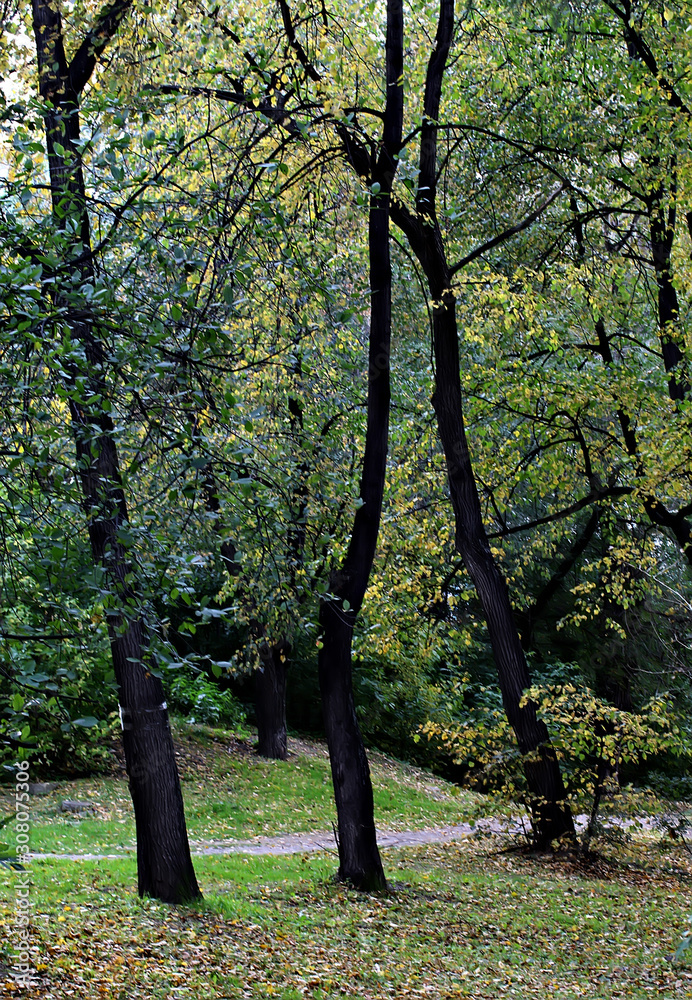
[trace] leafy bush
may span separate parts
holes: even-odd
[[[692,759],[692,734],[676,715],[673,703],[665,694],[651,697],[637,713],[624,711],[597,697],[590,688],[569,683],[535,686],[524,692],[522,704],[532,701],[536,704],[539,716],[546,722],[553,746],[560,761],[569,801],[589,811],[590,819],[585,839],[585,845],[595,829],[601,799],[620,791],[617,778],[622,765],[637,764],[651,757],[672,756],[684,761]],[[466,771],[466,784],[480,790],[495,792],[504,798],[525,803],[528,797],[523,767],[525,762],[518,750],[513,732],[506,718],[498,695],[483,687],[463,723],[452,726],[430,720],[420,728],[420,734],[436,744]]]
[[[439,751],[461,770],[463,784],[478,791],[497,794],[504,799],[520,802],[525,801],[527,793],[521,758],[514,734],[505,714],[499,690],[485,685],[472,685],[469,675],[463,675],[458,686],[458,703],[454,719],[464,718],[464,722],[434,721],[430,720],[418,727],[417,739],[424,737],[438,747]]]
[[[117,707],[116,689],[106,637],[91,623],[90,640],[83,643],[8,641],[4,644],[3,659],[0,665],[0,762],[8,765],[16,761],[20,748],[30,761],[33,775],[50,774],[80,775],[105,770],[112,757],[102,741],[107,727],[103,719]]]
[[[184,716],[189,723],[198,723],[208,725],[221,725],[230,729],[235,729],[245,727],[246,715],[244,708],[231,690],[222,690],[201,672],[193,674],[186,670],[173,671],[169,669],[166,684],[168,708],[172,713]]]
[[[440,751],[430,743],[420,742],[415,735],[421,724],[432,715],[438,717],[448,715],[456,694],[455,680],[447,677],[432,678],[421,671],[416,676],[393,668],[389,664],[357,660],[354,664],[353,682],[358,720],[366,742],[401,759],[414,761],[421,766],[434,767],[441,762]]]

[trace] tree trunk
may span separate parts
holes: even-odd
[[[493,558],[485,530],[463,420],[458,337],[454,295],[442,235],[436,214],[437,166],[437,126],[444,75],[455,28],[454,0],[441,0],[435,44],[428,63],[420,144],[418,188],[415,214],[396,201],[392,203],[392,218],[402,229],[427,278],[432,309],[433,339],[436,368],[436,384],[433,399],[441,441],[447,464],[448,479],[455,520],[455,543],[478,593],[486,619],[506,713],[523,757],[535,844],[544,848],[560,837],[575,841],[573,820],[565,796],[558,763],[544,724],[537,718],[535,704],[520,707],[521,696],[531,682],[505,582]]]
[[[319,616],[322,643],[317,660],[325,730],[329,749],[338,822],[339,878],[363,890],[385,889],[386,882],[377,846],[370,773],[361,733],[356,718],[352,689],[352,631],[365,594],[374,558],[381,514],[387,457],[390,395],[391,277],[389,254],[388,212],[384,197],[372,201],[369,217],[369,234],[371,281],[371,309],[367,430],[360,489],[361,505],[356,513],[347,553],[342,567],[331,574],[330,591],[333,596],[322,600]]]
[[[111,417],[99,403],[108,398],[103,347],[94,331],[87,304],[71,289],[68,295],[58,288],[54,298],[63,309],[75,350],[64,362],[77,464],[94,564],[103,568],[108,591],[108,631],[119,698],[127,772],[136,821],[139,893],[176,904],[201,897],[191,860],[178,772],[161,682],[155,673],[126,541],[128,517]],[[74,257],[74,265],[67,275],[86,281],[93,277],[86,198],[79,150],[79,96],[94,69],[95,61],[127,11],[130,3],[122,0],[104,8],[70,64],[65,61],[60,10],[45,0],[32,0],[41,95],[47,103],[45,118],[54,223],[63,240],[65,257]]]
[[[323,601],[320,611],[323,647],[319,655],[319,674],[324,724],[328,742],[338,824],[339,879],[363,890],[381,890],[387,886],[377,844],[372,786],[368,762],[356,715],[352,687],[351,640],[355,613],[343,611],[335,601]]]
[[[436,301],[433,320],[437,380],[433,401],[437,417],[440,437],[447,461],[448,478],[455,519],[455,543],[477,591],[485,616],[507,717],[515,733],[520,750],[525,759],[524,769],[530,796],[530,806],[534,836],[537,847],[548,847],[552,841],[566,836],[574,840],[574,827],[555,753],[550,744],[545,724],[538,720],[534,703],[519,707],[523,692],[532,683],[515,622],[506,583],[493,558],[485,530],[466,437],[462,412],[457,329],[453,294],[447,289]]]
[[[688,563],[692,566],[692,523],[687,517],[688,507],[675,511],[670,511],[659,498],[651,495],[643,495],[642,505],[651,522],[661,528],[667,529],[674,537]],[[626,450],[629,456],[634,460],[637,478],[644,477],[645,471],[639,450],[635,425],[627,411],[618,405],[617,414]],[[608,371],[614,372],[614,359],[603,319],[599,318],[595,327],[597,334],[600,354]]]
[[[69,403],[89,536],[94,563],[104,568],[111,601],[106,610],[114,671],[118,687],[125,757],[137,829],[138,887],[140,895],[151,895],[166,902],[179,903],[201,897],[190,855],[180,783],[161,680],[154,673],[145,624],[138,609],[139,599],[131,581],[134,570],[122,540],[128,518],[110,417],[90,412],[78,399],[76,390]],[[102,368],[101,351],[89,328],[74,323],[73,334],[84,346],[87,365],[77,376],[83,380],[82,398],[97,393],[92,373]],[[98,392],[101,396],[105,387],[99,379]]]
[[[287,759],[286,686],[291,644],[285,638],[273,643],[264,640],[259,645],[260,668],[254,672],[255,707],[258,731],[258,754],[267,758],[283,760]],[[220,532],[224,531],[217,485],[211,461],[205,469],[205,500],[207,510],[215,516],[215,531]],[[236,547],[231,540],[227,539],[220,544],[220,553],[228,576],[233,579],[239,575],[239,564],[235,561]],[[255,619],[253,627],[259,639],[266,635],[265,626]],[[295,532],[289,535],[289,546],[296,539]],[[302,546],[297,554],[302,559]]]
[[[658,310],[660,339],[665,371],[669,374],[669,394],[671,399],[676,401],[683,400],[689,390],[689,384],[684,374],[680,377],[679,370],[685,358],[681,345],[684,341],[678,328],[680,320],[679,302],[671,267],[671,256],[676,224],[677,170],[676,158],[672,157],[669,164],[671,189],[668,196],[668,207],[666,212],[666,193],[659,188],[649,201],[650,237],[652,259],[658,287]]]
[[[150,896],[169,903],[182,903],[201,898],[190,854],[181,790],[174,749],[161,682],[146,668],[143,658],[146,642],[140,621],[130,621],[123,636],[111,634],[111,647],[119,694],[124,750],[136,825],[138,874],[138,891],[141,896]]]
[[[366,592],[376,550],[384,491],[388,443],[390,397],[391,304],[392,277],[389,238],[390,193],[396,172],[403,125],[403,0],[388,0],[386,46],[386,101],[381,144],[370,156],[367,170],[371,189],[368,231],[370,282],[370,319],[366,440],[360,484],[361,505],[356,512],[349,545],[342,567],[331,572],[329,597],[322,601],[319,618],[322,642],[318,664],[324,723],[329,749],[338,821],[339,878],[365,890],[385,889],[386,882],[377,846],[372,788],[366,753],[355,713],[352,688],[352,632]],[[348,156],[352,151],[351,136],[344,130],[341,136]]]
[[[274,644],[264,643],[260,648],[261,668],[255,672],[255,701],[258,731],[257,754],[270,759],[285,760],[287,756],[286,697],[286,683],[290,652],[290,644],[282,641]]]

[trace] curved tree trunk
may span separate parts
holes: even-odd
[[[363,600],[374,558],[381,514],[387,457],[390,395],[389,370],[391,324],[391,275],[389,255],[388,210],[383,197],[372,202],[369,218],[371,282],[371,310],[367,431],[360,490],[362,504],[356,513],[347,555],[341,568],[332,572],[330,579],[330,596],[321,602],[319,617],[322,643],[317,661],[325,730],[329,749],[338,822],[339,878],[363,889],[384,889],[386,883],[376,841],[370,772],[353,702],[351,649],[353,628]]]
[[[88,215],[79,148],[79,96],[94,70],[96,59],[129,9],[131,0],[120,0],[104,8],[68,66],[66,61],[59,7],[44,0],[32,0],[41,97],[46,101],[45,122],[55,228],[63,237],[66,257],[74,257],[73,268],[67,269],[69,292],[56,286],[54,297],[63,310],[75,351],[63,363],[76,451],[76,466],[81,483],[93,562],[103,568],[110,596],[107,609],[109,637],[121,711],[125,757],[136,822],[139,893],[177,904],[201,897],[190,856],[179,777],[161,682],[154,672],[146,626],[141,616],[132,563],[126,545],[128,518],[111,418],[99,403],[108,398],[105,374],[105,354],[86,306],[72,285],[75,276],[85,282],[93,277]]]
[[[330,574],[330,596],[322,601],[319,618],[322,639],[318,667],[324,722],[329,749],[338,822],[339,878],[363,889],[385,889],[386,883],[376,840],[373,798],[369,768],[353,702],[351,645],[354,625],[366,591],[375,554],[383,501],[388,443],[390,397],[391,297],[392,278],[389,239],[390,197],[401,143],[403,116],[403,0],[387,0],[386,70],[387,92],[381,145],[370,157],[367,170],[371,193],[368,227],[370,279],[370,317],[367,416],[366,438],[360,486],[361,505],[356,513],[348,549],[342,566]],[[341,136],[348,156],[351,149],[351,137],[344,131]]]
[[[520,751],[524,757],[524,769],[530,796],[529,804],[536,846],[546,847],[558,838],[574,839],[574,828],[555,752],[551,746],[545,724],[539,720],[533,702],[520,707],[523,691],[531,685],[531,679],[515,621],[506,583],[492,555],[485,530],[466,437],[462,411],[457,328],[453,295],[448,287],[438,297],[432,292],[436,303],[433,319],[437,380],[433,399],[441,440],[447,461],[448,478],[455,519],[455,543],[477,591],[485,616],[507,717],[515,733]]]
[[[443,238],[436,214],[437,158],[437,126],[444,75],[454,32],[454,0],[441,0],[436,40],[428,64],[420,147],[418,189],[415,214],[399,203],[392,203],[392,218],[404,233],[425,274],[432,304],[433,339],[436,368],[436,384],[433,401],[447,466],[448,480],[455,521],[455,543],[476,589],[484,611],[506,713],[524,759],[524,767],[529,793],[529,804],[535,843],[544,848],[559,838],[576,839],[557,759],[544,724],[538,719],[533,703],[521,707],[522,692],[530,686],[531,680],[514,617],[506,583],[492,556],[485,529],[464,426],[460,373],[460,360],[452,272],[447,263]]]

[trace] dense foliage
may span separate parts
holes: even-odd
[[[41,122],[46,106],[34,93],[29,12],[20,5],[3,20],[2,169],[0,179],[0,389],[2,393],[0,667],[4,760],[11,763],[20,748],[52,768],[94,764],[99,754],[96,732],[116,707],[107,624],[129,601],[145,622],[174,707],[198,721],[243,722],[230,688],[273,648],[290,650],[288,717],[298,726],[320,725],[315,686],[319,611],[345,554],[359,498],[368,370],[367,208],[380,186],[367,188],[343,153],[349,142],[376,146],[382,106],[383,4],[296,4],[293,21],[271,0],[227,14],[195,6],[132,8],[81,100],[81,147],[94,271],[68,267],[74,233],[53,223]],[[690,37],[687,7],[586,1],[570,6],[509,4],[459,10],[438,122],[438,211],[454,274],[466,423],[487,530],[506,579],[541,707],[573,788],[600,788],[599,766],[641,782],[649,767],[670,778],[690,756],[692,438],[690,388]],[[496,690],[485,622],[470,580],[456,556],[443,454],[435,433],[429,315],[435,306],[409,248],[397,235],[393,242],[394,329],[389,458],[379,550],[354,637],[356,695],[361,725],[370,743],[472,774],[516,756]],[[131,564],[132,593],[116,594],[90,556],[68,415],[76,403],[109,418],[130,516],[117,538]],[[418,108],[437,11],[426,2],[407,9],[407,108]],[[410,110],[392,194],[395,211],[417,211],[415,142],[426,123]],[[74,316],[88,315],[105,348],[97,387],[81,380]],[[65,4],[64,19],[74,45],[95,17],[89,6]],[[517,789],[510,766],[495,783]],[[416,736],[424,724],[443,750]]]

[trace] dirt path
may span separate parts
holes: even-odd
[[[204,856],[237,854],[260,855],[282,855],[318,852],[337,853],[334,833],[330,831],[322,832],[286,834],[275,836],[260,836],[247,840],[220,840],[190,841],[192,856]],[[378,846],[382,849],[408,847],[429,844],[444,844],[473,838],[492,837],[499,835],[521,837],[526,830],[519,820],[480,818],[473,824],[466,822],[454,825],[413,831],[396,831],[378,830]],[[134,847],[121,853],[100,854],[90,853],[30,853],[30,859],[96,860],[119,859],[135,856],[136,851]],[[651,817],[643,817],[636,820],[614,820],[611,824],[620,827],[635,826],[650,832],[655,828],[655,820]],[[584,829],[588,817],[580,815],[574,818],[578,833]]]
[[[334,832],[324,832],[287,834],[273,837],[259,836],[249,840],[225,840],[191,841],[191,852],[193,856],[227,855],[231,854],[276,855],[337,851]],[[474,825],[467,823],[415,831],[378,831],[378,845],[382,849],[414,846],[428,844],[443,844],[465,839],[471,836],[519,833],[521,829],[516,824],[489,818],[478,820]],[[134,856],[135,847],[125,853],[100,854],[86,853],[79,854],[61,853],[30,853],[30,859],[99,860],[116,859]]]
[[[317,833],[293,834],[271,837],[259,837],[246,841],[211,841],[193,844],[192,854],[203,855],[241,853],[258,855],[269,854],[279,855],[320,851],[337,853],[334,832],[319,832]],[[480,820],[475,827],[468,823],[416,831],[378,831],[378,844],[380,848],[394,848],[436,843],[447,843],[466,838],[480,830],[490,833],[506,832],[507,826],[495,820]]]

